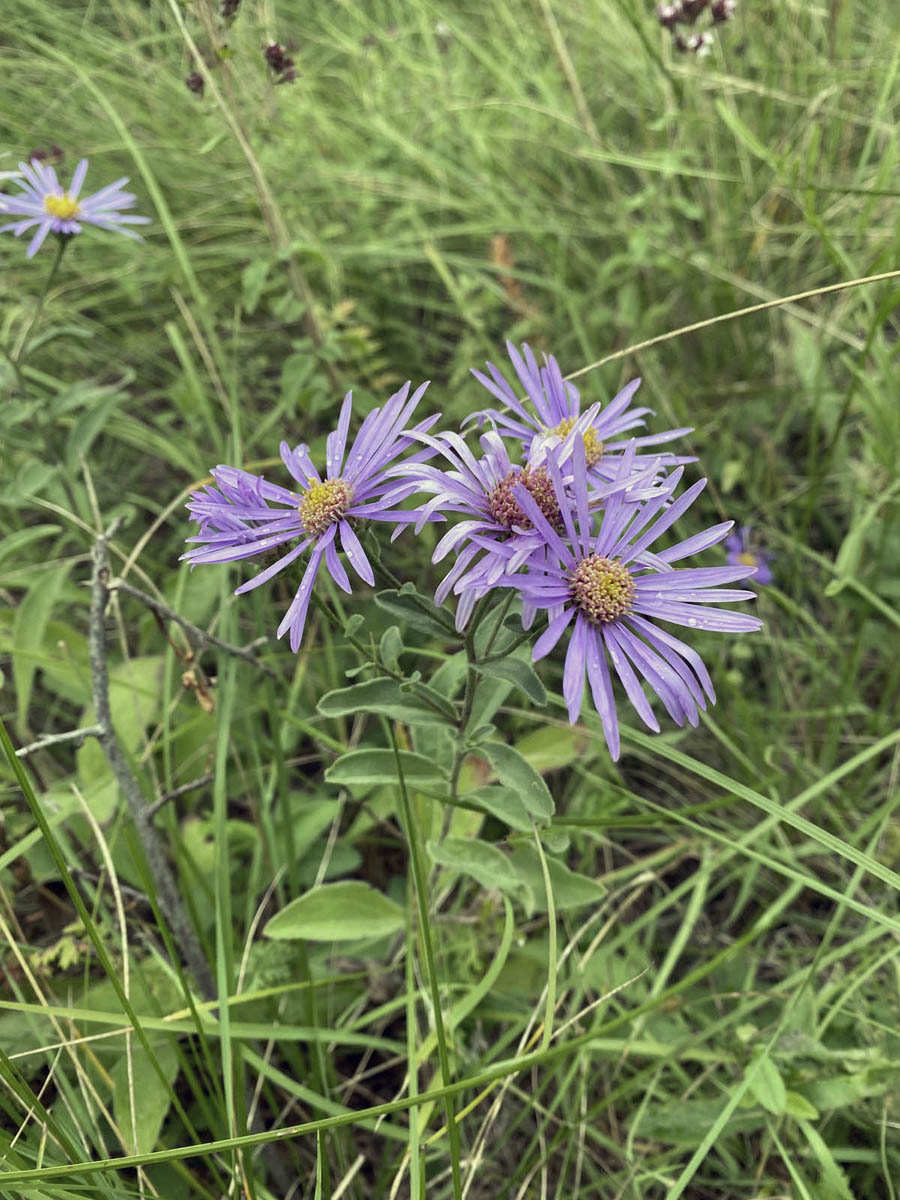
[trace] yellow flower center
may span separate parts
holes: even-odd
[[[631,611],[636,595],[636,588],[629,570],[619,561],[592,554],[579,561],[571,577],[572,598],[593,624],[604,624],[614,621]]]
[[[319,536],[325,532],[331,524],[343,518],[350,504],[352,496],[351,489],[341,478],[319,482],[310,479],[310,488],[303,497],[298,508],[304,529],[313,536]]]
[[[739,564],[751,567],[756,567],[758,564],[757,558],[752,554],[748,552],[739,552],[736,557]]]
[[[67,194],[59,195],[47,195],[44,199],[44,207],[47,214],[62,220],[73,220],[80,214],[81,208],[78,202]]]
[[[586,464],[589,469],[602,459],[604,452],[604,445],[593,428],[588,428],[583,436]],[[578,418],[570,417],[562,421],[549,432],[564,438],[570,433]]]

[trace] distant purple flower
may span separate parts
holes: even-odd
[[[81,197],[81,190],[88,167],[88,159],[82,159],[75,168],[69,190],[64,192],[53,167],[32,158],[31,165],[18,164],[23,178],[16,181],[22,190],[19,195],[12,196],[0,193],[0,213],[25,218],[0,227],[0,232],[11,231],[17,236],[36,226],[36,231],[27,252],[29,258],[35,255],[49,233],[65,236],[80,234],[83,223],[117,231],[139,241],[139,235],[124,226],[131,224],[148,223],[150,218],[122,213],[134,203],[135,196],[120,189],[129,179],[121,178],[91,196]]]
[[[515,488],[517,500],[547,544],[547,558],[538,566],[503,582],[518,589],[529,604],[549,610],[549,624],[534,644],[535,661],[550,653],[570,623],[574,625],[565,660],[563,692],[571,723],[576,721],[582,705],[585,671],[613,760],[619,757],[620,740],[607,655],[628,697],[645,724],[657,732],[660,727],[641,686],[642,676],[678,725],[699,723],[698,708],[705,708],[704,691],[712,703],[716,697],[707,670],[695,651],[655,623],[661,621],[683,626],[731,633],[756,631],[762,626],[759,619],[727,610],[717,611],[704,606],[756,598],[753,592],[721,587],[753,573],[749,566],[672,569],[671,564],[715,545],[726,536],[733,522],[722,523],[659,552],[650,552],[651,545],[688,509],[707,483],[702,479],[672,503],[670,498],[681,476],[681,467],[672,473],[661,496],[641,504],[629,504],[622,493],[612,494],[599,516],[598,530],[594,533],[586,485],[576,466],[574,487],[576,520],[563,504],[564,534],[553,528],[524,486]]]
[[[544,366],[538,364],[529,346],[524,343],[521,354],[511,342],[507,342],[507,352],[531,406],[523,403],[495,365],[487,362],[490,378],[476,369],[471,374],[512,412],[487,409],[475,415],[480,422],[488,418],[502,434],[520,439],[525,450],[529,449],[534,438],[551,434],[566,435],[581,413],[580,392],[574,385],[564,379],[556,358],[544,355]],[[610,481],[616,477],[618,462],[630,439],[621,440],[623,433],[646,425],[644,417],[653,411],[645,407],[628,409],[641,381],[635,378],[604,408],[600,408],[584,434],[586,464],[589,474],[599,481]],[[680,428],[662,433],[645,435],[632,439],[637,447],[657,446],[691,432],[691,428]],[[635,456],[635,469],[640,470],[654,458],[661,458],[666,468],[696,461],[691,457],[676,457],[668,452],[654,452],[651,457]]]
[[[751,581],[752,586],[760,585],[767,586],[772,584],[773,576],[769,564],[773,556],[766,552],[750,549],[751,539],[751,530],[749,526],[742,526],[725,540],[725,547],[727,554],[727,562],[731,565],[739,565],[754,568],[756,573]]]
[[[337,428],[326,441],[326,474],[323,480],[310,458],[308,446],[281,444],[281,459],[300,488],[293,492],[235,467],[218,466],[211,472],[217,486],[194,492],[187,506],[200,531],[187,541],[204,543],[181,556],[192,564],[223,563],[251,557],[300,538],[300,543],[235,591],[240,595],[267,582],[312,548],[299,588],[276,633],[279,638],[289,630],[291,650],[296,651],[300,645],[313,586],[323,559],[335,583],[346,592],[351,592],[350,580],[337,552],[338,540],[356,574],[371,586],[375,581],[372,568],[353,527],[352,518],[394,523],[400,526],[416,521],[417,513],[393,508],[416,490],[416,484],[389,478],[386,471],[399,456],[416,445],[412,433],[423,433],[439,418],[437,414],[423,421],[408,433],[403,433],[428,384],[421,385],[409,398],[409,382],[380,409],[374,409],[364,420],[349,452],[345,455],[351,412],[351,392],[345,396]]]

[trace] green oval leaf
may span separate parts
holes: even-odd
[[[486,812],[502,821],[513,829],[530,833],[532,829],[532,821],[519,795],[515,790],[498,785],[491,785],[477,788],[464,794],[463,799],[467,804],[473,803]]]
[[[785,1112],[789,1115],[801,1120],[818,1120],[820,1113],[804,1096],[796,1092],[788,1090],[786,1096]]]
[[[502,785],[517,792],[528,812],[542,820],[550,820],[555,810],[553,799],[545,782],[538,773],[517,750],[503,743],[495,742],[486,742],[479,748],[486,754],[497,773]]]
[[[123,1137],[127,1151],[132,1154],[146,1154],[153,1151],[171,1102],[170,1091],[152,1063],[146,1051],[138,1044],[132,1048],[130,1065],[123,1054],[113,1065],[110,1072],[113,1083],[113,1112]],[[172,1085],[178,1073],[179,1063],[175,1040],[171,1040],[151,1047],[166,1082]]]
[[[400,589],[390,589],[379,592],[374,597],[377,605],[395,617],[400,618],[413,628],[428,634],[445,638],[451,636],[458,640],[459,636],[455,631],[452,619],[447,612],[437,606],[428,598],[417,592],[412,584],[406,584]]]
[[[472,877],[484,888],[505,891],[520,891],[522,885],[516,872],[511,866],[509,858],[496,846],[474,838],[447,837],[440,843],[427,841],[427,850],[433,861],[441,866]]]
[[[509,657],[486,663],[476,664],[475,669],[483,676],[504,680],[513,684],[529,699],[538,706],[544,706],[547,701],[546,691],[540,679],[529,662],[519,658]]]
[[[397,766],[394,751],[363,749],[347,753],[336,760],[325,772],[326,782],[342,785],[363,785],[372,786],[398,782]],[[400,750],[399,757],[404,777],[410,787],[433,785],[445,781],[446,777],[438,764],[420,755]]]
[[[382,635],[379,646],[379,656],[386,669],[400,673],[399,657],[404,648],[399,629],[396,625],[391,625]]]
[[[317,941],[346,941],[380,937],[405,928],[406,916],[404,909],[364,882],[352,880],[323,885],[295,899],[269,921],[264,930],[266,936],[277,939],[303,939]]]
[[[449,719],[444,709],[445,700],[440,696],[429,705],[429,688],[417,683],[416,690],[403,690],[397,682],[387,677],[382,677],[328,692],[319,701],[317,707],[321,714],[331,717],[347,716],[365,712],[379,715],[408,724],[445,725]]]
[[[747,1069],[746,1076],[749,1090],[757,1102],[768,1111],[774,1114],[781,1114],[786,1111],[787,1097],[785,1085],[777,1068],[768,1054],[762,1053]]]

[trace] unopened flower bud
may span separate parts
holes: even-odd
[[[737,4],[737,0],[713,0],[711,8],[711,16],[714,23],[722,23],[728,20],[733,16]]]
[[[58,164],[62,162],[65,156],[63,151],[58,145],[52,144],[49,149],[39,148],[32,150],[28,157],[30,161],[36,160],[43,163],[52,164]]]

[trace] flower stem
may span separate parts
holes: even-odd
[[[39,320],[43,309],[46,298],[54,282],[64,254],[71,237],[59,235],[58,240],[58,246],[56,255],[45,283],[44,287],[37,300],[36,306],[30,321],[15,350],[8,356],[17,373],[25,350]]]
[[[489,599],[486,595],[477,602],[464,637],[464,647],[467,658],[467,671],[464,698],[457,729],[456,749],[450,779],[450,796],[452,801],[457,800],[460,774],[466,751],[466,733],[472,714],[477,690],[481,677],[476,670],[477,656],[475,646],[475,635],[479,625],[487,610]]]
[[[425,969],[431,994],[442,1086],[447,1087],[452,1081],[446,1035],[444,1027],[429,918],[427,880],[417,828],[392,725],[386,722],[397,767],[402,815],[408,845],[417,901],[418,918]],[[450,1150],[454,1200],[462,1200],[462,1189],[460,1163],[461,1151],[458,1125],[455,1119],[453,1096],[446,1096],[445,1104]],[[415,1063],[410,1063],[410,1072],[415,1071]]]

